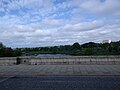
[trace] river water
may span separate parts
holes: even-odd
[[[37,54],[34,56],[69,56],[71,55],[63,54]]]

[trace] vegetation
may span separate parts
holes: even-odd
[[[44,47],[28,48],[21,48],[22,52],[25,52],[30,54],[30,55],[34,54],[32,55],[37,54],[62,54],[77,55],[120,55],[120,41],[116,41],[118,42],[105,43],[105,44],[100,43],[96,43],[92,42],[86,43],[81,45],[77,42],[72,45],[57,46],[49,47]]]
[[[1,43],[0,44],[0,57],[5,57],[3,56],[7,57],[14,56],[19,56],[23,54],[24,55],[28,55],[43,54],[62,54],[77,55],[120,55],[120,41],[116,41],[118,42],[105,43],[105,44],[100,43],[96,43],[92,42],[86,43],[81,45],[77,42],[72,45],[57,46],[49,47],[43,47],[27,48],[18,48],[14,49],[6,47]]]
[[[0,57],[9,57],[20,56],[22,52],[21,51],[17,49],[13,50],[12,48],[4,46],[1,42],[0,45]]]

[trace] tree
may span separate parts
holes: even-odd
[[[15,49],[14,50],[14,56],[20,56],[22,53],[21,49],[17,48]]]
[[[8,57],[12,57],[13,55],[13,49],[11,48],[6,48],[5,51],[5,56]]]
[[[92,48],[88,48],[84,49],[84,50],[82,54],[85,55],[92,55],[96,54]]]
[[[86,43],[80,46],[84,47],[82,48],[94,48],[99,46],[99,44],[98,43],[90,42],[88,43]]]
[[[5,47],[0,41],[0,49],[2,48],[6,48]]]
[[[72,54],[75,55],[80,55],[81,53],[81,47],[79,43],[77,42],[73,44],[72,47]]]
[[[5,55],[5,47],[1,42],[0,44],[0,57],[6,56]]]
[[[73,51],[75,49],[80,50],[81,48],[80,44],[77,42],[73,44],[72,47]]]

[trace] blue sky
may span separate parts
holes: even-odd
[[[72,44],[75,42],[79,42],[80,44],[93,41],[94,42],[102,42],[102,40],[104,40],[109,39],[113,41],[117,41],[120,40],[120,0],[0,0],[0,42],[3,42],[6,46],[11,47],[35,47],[48,46],[61,45]]]

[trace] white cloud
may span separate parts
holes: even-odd
[[[40,23],[33,24],[27,25],[16,25],[9,27],[5,27],[7,28],[3,31],[1,31],[0,40],[1,41],[13,47],[15,47],[17,45],[19,47],[26,46],[30,47],[31,46],[46,46],[67,44],[71,44],[77,41],[78,42],[83,43],[91,41],[94,41],[99,42],[103,40],[104,39],[108,39],[115,40],[117,37],[119,40],[120,36],[119,37],[120,29],[120,24],[117,22],[120,22],[120,21],[117,20],[113,21],[115,20],[107,22],[100,21],[96,21],[80,23],[72,24],[66,25],[68,24],[62,25],[64,27],[56,28],[58,27],[51,29],[43,29],[39,27]],[[119,24],[116,24],[117,23]]]
[[[64,26],[64,30],[70,31],[74,31],[72,32],[77,31],[86,31],[95,29],[103,27],[106,23],[103,21],[93,21],[91,22],[85,22],[74,24],[68,24]]]
[[[120,10],[119,0],[106,0],[103,2],[98,1],[100,0],[68,0],[65,2],[56,4],[51,0],[12,0],[14,1],[8,0],[3,0],[8,4],[2,4],[4,3],[0,1],[0,43],[1,41],[4,43],[8,46],[17,47],[21,47],[42,46],[48,46],[57,45],[72,44],[75,42],[85,43],[86,42],[92,41],[99,42],[103,40],[104,39],[119,40],[120,36],[120,18],[117,17],[120,15],[119,8]],[[19,12],[14,12],[14,10],[16,10]],[[111,18],[108,19],[109,15]],[[2,16],[1,14],[6,14]],[[97,17],[102,16],[99,18]],[[96,17],[98,18],[93,18]]]
[[[87,1],[83,3],[82,3],[80,7],[87,10],[97,14],[106,15],[120,15],[119,8],[120,10],[120,0],[106,0],[103,2],[102,2],[99,0],[89,0]]]
[[[65,24],[64,20],[56,19],[48,18],[46,18],[42,20],[41,24],[44,26],[46,27],[44,28],[54,28],[62,26]]]

